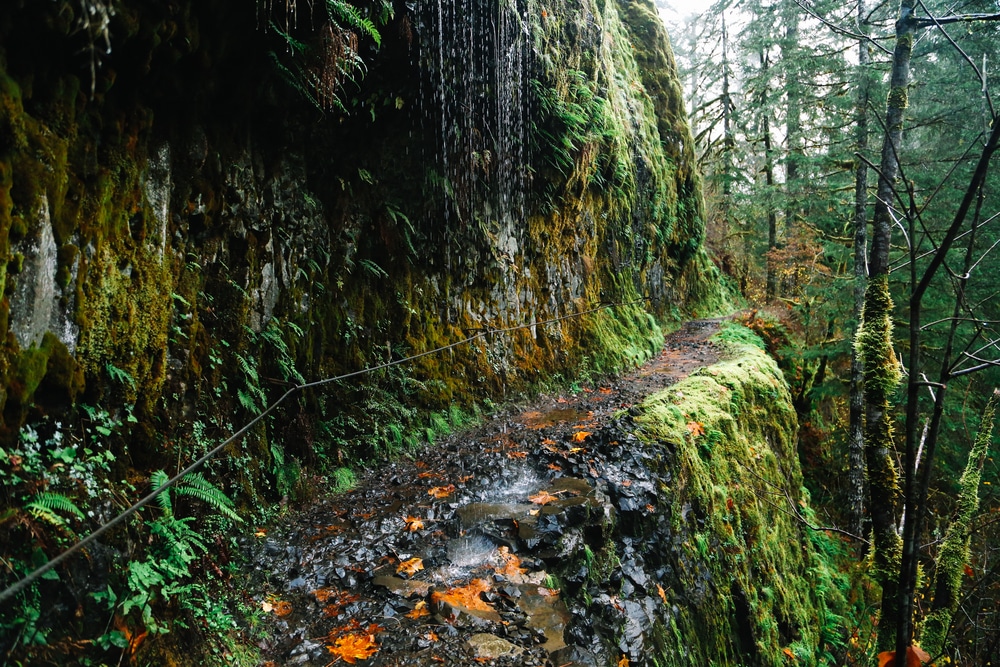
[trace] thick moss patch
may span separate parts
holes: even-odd
[[[797,516],[810,515],[795,449],[796,418],[789,392],[775,361],[762,352],[748,331],[731,330],[724,335],[730,358],[700,371],[672,387],[645,400],[638,408],[639,435],[661,463],[662,495],[668,502],[674,579],[666,597],[672,611],[658,630],[661,641],[657,665],[747,664],[784,665],[792,658],[799,664],[832,664],[834,648],[841,642],[838,614],[843,611],[842,582],[826,554],[835,548],[828,536],[811,532]]]

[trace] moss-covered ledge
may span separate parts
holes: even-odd
[[[833,569],[831,555],[839,546],[826,534],[810,530],[798,516],[810,516],[795,446],[796,418],[788,388],[775,361],[764,353],[763,344],[750,330],[728,323],[714,339],[727,350],[722,361],[699,371],[668,389],[647,398],[638,408],[639,437],[657,454],[664,506],[669,508],[669,530],[656,527],[669,576],[663,578],[668,612],[659,628],[657,665],[738,665],[833,664],[837,646],[843,642],[839,632],[846,580]],[[661,543],[668,532],[670,545]]]

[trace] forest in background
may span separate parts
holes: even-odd
[[[884,588],[878,651],[900,651],[917,639],[938,663],[985,664],[998,648],[1000,585],[1000,481],[994,448],[987,451],[992,410],[988,403],[1000,380],[997,366],[1000,314],[996,276],[1000,275],[998,175],[989,168],[998,137],[992,86],[998,72],[996,53],[1000,29],[995,2],[925,3],[921,1],[840,3],[806,0],[721,2],[671,28],[705,183],[708,247],[752,308],[747,320],[780,358],[800,416],[800,453],[813,502],[826,509],[826,522],[856,536],[857,553],[872,555],[874,580]],[[875,640],[874,613],[867,630],[856,631],[851,641],[862,644]],[[985,435],[974,448],[981,424]]]

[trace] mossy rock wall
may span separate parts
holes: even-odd
[[[581,366],[603,371],[654,352],[665,323],[721,307],[716,272],[702,251],[702,206],[691,141],[667,38],[649,2],[528,0],[522,8],[528,41],[522,75],[530,82],[529,191],[523,216],[499,236],[489,220],[447,218],[452,191],[435,162],[434,127],[422,102],[419,47],[427,35],[403,2],[380,27],[381,45],[360,36],[364,76],[342,88],[343,111],[319,113],[282,76],[285,42],[265,30],[264,4],[246,0],[57,2],[6,2],[0,12],[0,328],[0,442],[12,444],[25,424],[48,431],[81,420],[80,404],[105,409],[117,426],[107,442],[138,472],[191,460],[297,381],[336,375],[454,342],[485,328],[510,327],[587,310],[605,301],[633,304],[486,339],[394,370],[300,394],[219,468],[231,482],[257,487],[260,476],[272,480],[287,454],[308,462],[376,457],[398,448],[421,414],[521,390],[540,378]],[[91,5],[114,9],[105,28],[83,28],[81,12]],[[499,188],[484,169],[476,187]],[[375,17],[375,6],[357,5],[362,15]]]
[[[740,665],[833,664],[845,584],[832,566],[828,551],[837,547],[828,535],[809,530],[804,523],[811,519],[795,448],[796,418],[787,386],[774,360],[754,345],[730,342],[729,360],[703,369],[638,405],[639,436],[659,471],[659,499],[669,510],[618,529],[637,533],[647,572],[656,572],[661,582],[663,609],[646,646],[656,646],[648,665]]]

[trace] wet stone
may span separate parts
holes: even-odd
[[[521,586],[522,595],[518,600],[518,608],[527,615],[526,624],[532,629],[541,633],[545,639],[542,647],[550,653],[566,646],[564,638],[564,631],[571,617],[568,610],[557,593],[542,587],[530,585]]]
[[[390,592],[407,599],[415,597],[425,597],[429,594],[432,587],[431,583],[422,581],[408,580],[390,576],[378,576],[373,579],[374,585],[388,589]]]
[[[524,653],[524,649],[506,640],[491,634],[485,633],[478,633],[471,636],[468,641],[469,646],[472,648],[475,658],[483,660],[492,660],[507,656],[519,656]]]
[[[538,507],[528,504],[477,503],[471,503],[460,507],[456,511],[461,520],[463,527],[469,528],[488,521],[507,520],[519,521],[530,514],[528,513]]]

